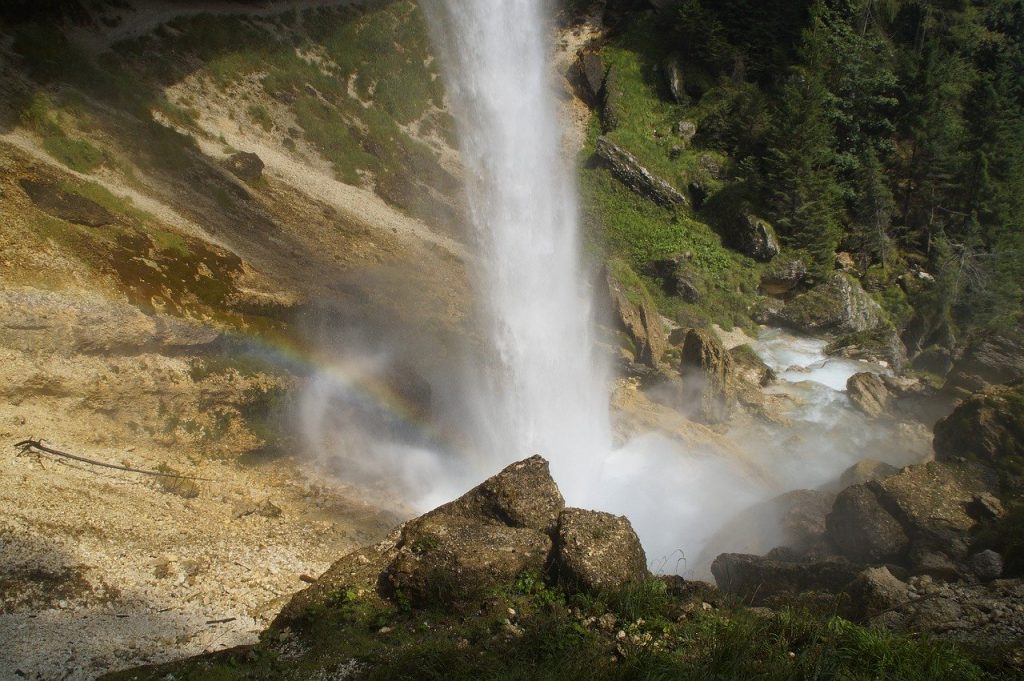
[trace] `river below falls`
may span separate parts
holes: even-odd
[[[690,577],[707,578],[710,562],[721,552],[764,553],[783,542],[779,520],[766,502],[794,490],[835,490],[843,471],[863,459],[875,459],[900,467],[925,460],[931,452],[931,430],[919,423],[869,418],[855,408],[846,393],[846,380],[858,372],[887,373],[889,369],[877,363],[826,356],[824,339],[799,336],[779,329],[765,328],[750,344],[759,357],[777,373],[777,379],[766,391],[787,396],[789,406],[782,410],[788,424],[771,423],[758,419],[738,422],[725,433],[759,472],[722,457],[689,450],[658,435],[640,436],[612,454],[605,468],[609,490],[645,489],[645,494],[611,494],[606,503],[632,519],[645,546],[652,569],[661,572],[676,572]]]

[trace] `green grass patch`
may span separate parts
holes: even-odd
[[[44,149],[52,156],[71,169],[81,173],[91,173],[104,163],[106,157],[102,151],[86,140],[69,136],[62,127],[60,120],[61,114],[54,106],[52,100],[44,94],[37,93],[22,114],[22,122],[41,137]]]
[[[295,104],[295,111],[299,124],[303,129],[308,140],[333,166],[340,179],[349,184],[359,184],[358,171],[362,168],[371,168],[377,166],[374,157],[363,150],[351,124],[338,109],[311,96],[306,95],[299,98]]]
[[[488,595],[471,614],[409,608],[367,598],[353,588],[342,587],[285,636],[273,628],[249,651],[228,651],[196,660],[112,674],[107,679],[161,679],[172,673],[176,679],[308,679],[348,670],[346,678],[363,679],[469,680],[662,679],[798,681],[804,679],[847,681],[875,679],[977,681],[999,678],[998,670],[954,645],[862,627],[843,619],[790,609],[758,615],[738,608],[681,616],[682,598],[671,596],[658,579],[636,586],[610,609],[601,598],[569,597],[557,589],[519,580],[514,588]],[[601,624],[610,617],[611,627]]]
[[[684,213],[666,210],[642,198],[623,186],[605,169],[596,167],[581,169],[581,186],[584,224],[591,247],[624,259],[634,271],[644,271],[650,262],[690,253],[690,266],[700,274],[702,282],[701,300],[696,304],[687,303],[649,278],[642,279],[662,313],[698,327],[714,321],[727,329],[735,326],[750,327],[749,306],[758,285],[761,266],[750,259],[722,245],[720,237],[707,225]]]
[[[271,131],[273,127],[273,120],[267,108],[261,104],[253,103],[247,108],[247,112],[252,120],[267,132]]]

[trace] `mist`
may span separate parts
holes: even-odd
[[[550,84],[550,46],[545,42],[551,22],[540,0],[511,0],[498,4],[432,0],[423,3],[457,125],[476,250],[468,262],[478,343],[463,339],[453,353],[417,337],[417,366],[429,388],[429,413],[410,412],[400,379],[406,346],[381,340],[380,329],[363,329],[358,340],[337,341],[338,327],[320,337],[332,369],[318,371],[309,381],[296,414],[306,444],[329,473],[361,487],[371,499],[420,513],[453,498],[515,460],[539,453],[546,458],[568,504],[627,515],[641,537],[652,571],[705,577],[717,551],[752,550],[750,537],[723,530],[739,516],[789,490],[829,488],[847,467],[868,456],[903,466],[916,456],[891,449],[893,438],[853,410],[844,392],[847,377],[859,371],[885,371],[885,367],[824,357],[824,341],[798,338],[768,329],[753,347],[781,377],[775,389],[791,398],[790,425],[745,422],[724,434],[737,445],[743,457],[696,450],[659,433],[646,433],[615,447],[608,407],[613,384],[610,353],[598,347],[591,274],[582,262],[574,169],[562,153],[561,131]],[[770,508],[759,517],[756,548],[766,551],[784,539]]]

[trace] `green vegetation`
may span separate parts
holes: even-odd
[[[523,575],[507,590],[487,594],[471,614],[380,603],[351,588],[340,588],[335,596],[289,630],[270,629],[252,651],[230,651],[187,662],[113,674],[108,679],[158,679],[170,674],[181,680],[304,679],[345,669],[356,679],[741,679],[752,678],[773,680],[822,679],[980,680],[998,678],[998,672],[954,645],[907,637],[859,626],[841,618],[791,610],[757,614],[741,609],[704,610],[700,603],[706,594],[673,595],[665,582],[655,579],[598,597],[570,596],[534,575]]]
[[[720,230],[715,204],[735,207],[739,201],[774,225],[786,249],[805,254],[810,284],[830,274],[837,249],[851,253],[865,281],[899,330],[915,315],[932,328],[948,320],[962,332],[977,328],[1005,331],[1015,326],[1024,301],[1024,117],[1024,17],[1019,0],[965,3],[852,0],[757,1],[753,0],[686,0],[668,11],[627,13],[602,55],[608,71],[601,120],[603,131],[658,175],[691,194],[696,209],[672,212],[652,208],[616,189],[599,168],[583,169],[583,195],[603,221],[591,219],[592,233],[605,235],[610,252],[631,257],[636,271],[645,271],[644,261],[688,248],[708,282],[750,266],[721,256],[712,232],[695,225],[706,223]],[[896,281],[913,263],[936,275],[935,285],[912,288]],[[691,142],[672,130],[678,120],[693,124],[697,131]],[[716,318],[722,302],[709,296],[697,311]],[[675,95],[669,91],[668,70],[680,73]]]
[[[267,108],[261,104],[251,104],[247,110],[250,117],[267,132],[271,131],[273,127],[273,120]]]
[[[54,110],[52,101],[41,93],[35,95],[23,113],[22,122],[36,132],[42,139],[44,149],[57,160],[74,170],[83,173],[91,173],[104,163],[105,158],[103,152],[87,141],[69,136],[60,125],[60,112]]]

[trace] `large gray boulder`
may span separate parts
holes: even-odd
[[[876,374],[872,372],[862,372],[849,377],[846,386],[848,396],[853,405],[869,417],[875,418],[890,414],[892,396],[882,379]]]
[[[882,480],[899,473],[900,469],[887,463],[874,459],[868,458],[855,463],[843,472],[839,480],[839,487],[842,489],[876,480]]]
[[[809,591],[836,593],[856,577],[861,568],[843,560],[830,560],[814,562],[793,562],[746,554],[726,553],[718,556],[711,565],[711,571],[720,590],[736,595],[755,606],[768,602],[774,597],[783,594],[797,594]]]
[[[1019,383],[1013,386],[995,386],[985,391],[974,395],[959,404],[953,412],[935,424],[934,448],[938,460],[951,462],[960,459],[971,459],[995,465],[1024,457],[1024,384]]]
[[[933,547],[955,559],[963,558],[967,547],[966,537],[977,521],[966,511],[975,496],[988,490],[983,482],[970,472],[935,462],[906,467],[897,475],[868,484],[880,501],[900,523],[918,546]]]
[[[844,588],[844,592],[849,596],[849,605],[845,614],[849,617],[858,620],[866,620],[897,608],[912,599],[909,585],[896,578],[886,566],[869,568],[860,573],[853,581]]]
[[[809,333],[826,333],[843,334],[867,331],[884,323],[885,319],[883,310],[863,289],[857,280],[844,273],[835,272],[824,282],[810,290],[795,296],[778,310],[767,309],[768,321]]]
[[[909,545],[909,538],[901,525],[883,506],[874,492],[866,485],[855,485],[844,490],[837,496],[831,512],[826,517],[827,537],[843,556],[856,563],[867,564],[901,561]]]
[[[763,262],[767,262],[773,259],[781,250],[778,239],[771,224],[759,217],[750,213],[743,213],[734,217],[724,229],[726,241],[729,246],[754,259]]]
[[[729,375],[731,371],[732,359],[714,334],[701,329],[691,329],[686,332],[682,345],[679,372],[682,382],[682,409],[704,423],[713,424],[725,422],[729,418],[732,399],[729,389]]]
[[[967,396],[975,392],[981,391],[990,385],[1008,384],[1024,379],[1024,345],[1019,336],[987,335],[970,343],[950,371],[943,389],[959,396]]]
[[[874,564],[890,562],[907,566],[915,573],[954,578],[961,572],[960,564],[966,559],[970,543],[970,533],[978,522],[969,511],[977,498],[987,491],[987,482],[970,470],[937,462],[903,468],[897,475],[849,487],[841,492],[826,520],[828,538],[844,556],[856,562]]]
[[[552,535],[557,525],[559,516],[564,508],[564,499],[550,474],[548,462],[537,454],[524,460],[512,464],[455,500],[443,505],[424,515],[422,519],[437,517],[458,517],[486,523],[498,523],[512,527],[530,529]]]
[[[656,369],[668,345],[660,315],[642,282],[630,270],[625,274],[632,275],[617,278],[608,272],[606,279],[613,314],[618,327],[626,333],[633,345],[635,361]]]
[[[477,518],[434,513],[410,522],[403,529],[397,554],[388,570],[389,585],[414,605],[420,606],[468,603],[480,598],[493,586],[513,581],[522,572],[542,573],[552,546],[551,537],[534,529],[495,523],[483,523]]]
[[[560,515],[557,539],[559,581],[568,588],[593,593],[614,589],[628,583],[642,580],[648,576],[646,556],[639,540],[628,519],[607,513],[569,508]]]
[[[554,571],[565,586],[592,594],[648,577],[646,558],[639,540],[626,518],[598,512],[564,508],[564,501],[543,458],[535,456],[513,464],[456,499],[398,527],[382,542],[344,556],[310,587],[294,596],[277,619],[278,627],[306,617],[308,613],[338,605],[338,598],[350,593],[374,603],[403,602],[416,607],[441,605],[453,608],[473,607],[495,589],[509,588],[524,572],[554,580]]]
[[[763,294],[778,297],[785,296],[793,291],[803,282],[807,275],[807,265],[801,258],[791,257],[775,258],[769,266],[763,271],[760,282],[760,289]]]
[[[605,162],[613,175],[622,183],[633,191],[666,208],[673,208],[687,205],[686,197],[668,182],[656,176],[649,170],[634,156],[604,136],[598,138],[596,148],[597,156]]]

